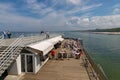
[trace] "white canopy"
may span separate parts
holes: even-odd
[[[44,41],[40,42],[35,44],[29,45],[26,46],[29,47],[43,52],[43,55],[46,55],[50,50],[51,52],[51,48],[52,50],[54,46],[52,43]]]
[[[41,42],[35,43],[36,44],[27,45],[27,47],[31,48],[38,52],[39,51],[40,51],[44,54],[42,55],[45,55],[54,48],[54,45],[60,41],[61,41],[65,40],[61,37],[63,36],[58,36],[47,40],[45,40]]]
[[[64,39],[63,40],[62,36],[57,36],[59,37],[52,38],[45,41],[52,43],[53,45],[59,42],[59,41],[63,41]]]

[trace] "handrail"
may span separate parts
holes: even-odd
[[[90,63],[92,67],[96,73],[96,74],[99,79],[100,80],[109,80],[105,74],[103,70],[101,70],[99,66],[98,67],[90,56],[89,56],[87,51],[83,48],[83,51],[86,57]]]
[[[14,48],[12,48],[21,44],[19,44],[21,40],[22,41],[22,38],[21,37],[23,37],[23,35],[22,35],[13,42],[10,46],[6,48],[2,53],[4,53],[2,56],[3,56],[3,59],[0,62],[1,65],[0,65],[0,71],[2,69],[2,67],[9,60],[10,55],[12,55],[14,53],[12,52]],[[6,57],[9,56],[9,57]],[[4,56],[6,56],[4,57]],[[5,58],[5,59],[4,59]],[[3,62],[3,63],[2,63]]]
[[[3,35],[0,35],[0,39],[3,39]]]
[[[2,34],[0,37],[0,49],[1,47],[2,46],[4,45],[4,39]]]
[[[1,47],[2,46],[4,45],[4,39],[0,39],[0,49]]]
[[[6,53],[12,51],[10,50],[14,48],[12,47],[17,45],[16,44],[18,41],[18,39],[16,39],[13,43],[2,52],[3,53]],[[2,55],[4,56],[5,54]]]
[[[33,43],[46,39],[45,35],[44,34],[42,35],[30,36],[29,37],[31,38],[25,37],[24,38],[24,45],[25,45]],[[51,34],[50,38],[54,37],[58,34]]]
[[[25,45],[39,41],[44,39],[44,36],[30,36],[30,38],[26,37],[24,37],[24,45]]]

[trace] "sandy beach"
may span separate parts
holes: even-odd
[[[120,32],[93,32],[91,33],[98,34],[103,34],[114,35],[120,35]]]

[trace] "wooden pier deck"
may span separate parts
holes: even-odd
[[[90,79],[85,66],[84,65],[83,59],[81,58],[85,57],[83,55],[80,59],[70,58],[56,59],[58,60],[54,59],[51,59],[41,68],[37,74],[33,74],[31,73],[32,74],[29,73],[24,75],[20,80],[90,80]],[[57,52],[58,54],[61,50],[61,46],[59,49],[58,47],[55,51],[57,56]],[[66,50],[68,54],[72,51],[66,48],[63,49],[67,49]]]
[[[68,59],[60,60],[50,60],[43,66],[45,67],[42,67],[40,71],[36,74],[26,74],[20,79],[23,80],[90,80],[88,76],[87,72],[84,66],[83,67],[83,63],[82,59],[77,59],[79,60],[72,58],[71,57],[68,61]]]

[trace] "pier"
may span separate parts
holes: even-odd
[[[103,78],[100,79],[98,75],[100,74],[96,72],[93,68],[94,66],[91,65],[91,63],[87,57],[86,51],[83,50],[83,54],[82,58],[78,59],[72,58],[66,57],[68,58],[63,58],[62,60],[50,59],[49,58],[50,50],[56,45],[59,41],[63,41],[62,36],[58,34],[51,34],[49,39],[46,39],[46,36],[44,35],[29,36],[25,37],[22,35],[17,38],[5,39],[0,39],[0,61],[0,76],[4,76],[4,73],[6,76],[6,71],[8,75],[6,78],[0,77],[1,80],[29,80],[27,79],[34,80],[48,80],[46,79],[53,80],[107,80]],[[46,49],[42,50],[44,45],[45,42],[48,42],[54,46],[49,46],[50,45],[45,46],[48,47],[50,49],[49,51],[46,52]],[[61,47],[54,50],[58,53],[61,51]],[[46,57],[45,60],[42,60],[43,57],[42,56]],[[70,50],[67,50],[67,53],[70,53]],[[36,46],[40,47],[39,49],[37,48],[36,47]],[[42,46],[40,45],[38,44],[42,44]],[[83,49],[82,46],[81,48]],[[40,49],[41,47],[42,49]],[[23,74],[24,73],[26,74]],[[101,78],[101,75],[100,76]]]

